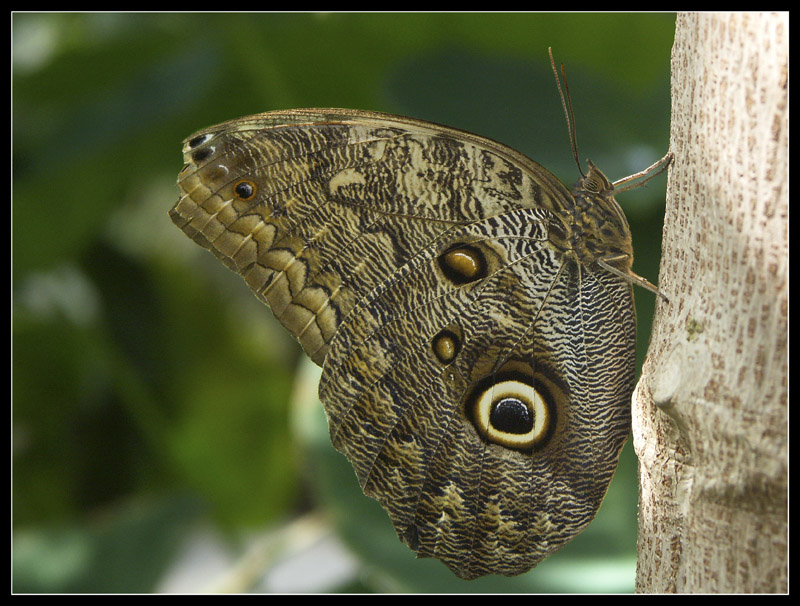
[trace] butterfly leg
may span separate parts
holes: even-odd
[[[634,284],[640,286],[661,297],[668,302],[669,300],[657,287],[644,278],[629,270],[626,272],[619,270],[611,264],[624,259],[625,255],[617,255],[608,257],[597,259],[597,263],[604,269],[616,275],[617,275]]]
[[[665,156],[660,159],[644,170],[628,176],[613,182],[614,194],[645,185],[649,181],[665,171],[670,165],[674,157],[670,151]],[[648,177],[644,180],[636,183],[631,183],[643,177]],[[618,186],[629,182],[630,184],[624,187],[620,188]]]

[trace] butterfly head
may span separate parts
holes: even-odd
[[[627,220],[621,208],[614,197],[615,189],[613,184],[592,162],[588,160],[588,171],[576,183],[572,192],[575,201],[573,235],[573,249],[581,261],[590,265],[602,259],[624,273],[629,271],[633,261],[633,254],[630,231]]]

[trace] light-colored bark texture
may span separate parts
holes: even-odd
[[[672,126],[670,147],[675,159],[670,171],[659,287],[670,301],[659,301],[645,365],[634,398],[634,445],[640,461],[640,507],[637,584],[638,592],[786,592],[788,588],[787,516],[788,456],[788,15],[765,13],[707,13],[678,15],[672,59]]]

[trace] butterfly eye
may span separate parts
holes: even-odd
[[[587,192],[595,194],[600,193],[602,186],[600,182],[596,179],[590,176],[583,181],[583,187]]]
[[[456,285],[463,285],[487,277],[487,266],[485,256],[477,247],[464,244],[459,244],[449,249],[438,258],[439,265],[446,277]]]
[[[257,187],[255,183],[249,180],[245,180],[237,183],[234,187],[234,191],[238,199],[245,201],[252,199],[255,195],[257,191]]]

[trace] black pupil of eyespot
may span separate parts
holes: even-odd
[[[493,406],[489,419],[492,426],[499,431],[515,434],[524,434],[528,432],[532,429],[534,420],[530,409],[521,400],[511,397],[507,397],[500,400]]]
[[[236,192],[240,197],[245,198],[249,198],[253,193],[253,187],[248,183],[239,183],[236,187]]]

